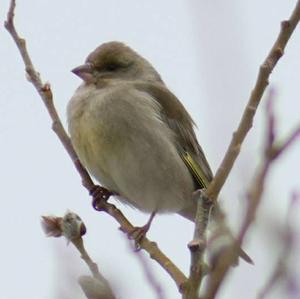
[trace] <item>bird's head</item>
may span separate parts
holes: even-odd
[[[72,72],[84,80],[87,84],[92,83],[96,84],[104,79],[134,80],[145,80],[157,82],[157,81],[162,82],[159,75],[149,62],[123,43],[113,41],[114,42],[105,43],[95,49],[87,58],[85,64],[84,64],[73,69]]]

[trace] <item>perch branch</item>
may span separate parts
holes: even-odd
[[[68,136],[62,124],[53,102],[53,95],[49,84],[44,84],[41,79],[33,64],[27,49],[25,40],[19,36],[15,28],[14,21],[14,15],[16,3],[16,0],[11,0],[5,23],[5,27],[12,37],[19,50],[24,63],[26,72],[28,75],[29,80],[35,88],[43,101],[52,120],[52,128],[62,143],[81,177],[83,186],[88,190],[91,195],[96,186],[93,182],[87,171],[80,162]],[[185,276],[169,258],[159,249],[156,243],[150,241],[145,237],[140,243],[140,247],[149,253],[150,257],[161,265],[169,274],[175,282],[179,290],[182,291],[187,278]],[[114,205],[104,202],[100,208],[114,218],[120,225],[122,231],[128,234],[132,231],[134,227],[118,209]]]

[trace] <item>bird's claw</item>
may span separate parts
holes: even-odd
[[[145,237],[148,231],[150,226],[147,224],[141,227],[135,227],[128,233],[128,237],[130,240],[134,240],[135,246],[134,246],[136,251],[139,251],[141,248],[140,244],[141,242]]]
[[[103,210],[103,206],[109,198],[113,193],[106,189],[98,185],[95,185],[90,191],[90,195],[91,195],[93,199],[92,201],[92,205],[95,210],[99,211]]]
[[[134,227],[128,234],[129,239],[131,239],[135,240],[135,247],[136,251],[140,250],[141,248],[140,244],[143,239],[150,228],[150,227],[155,216],[156,212],[155,211],[151,213],[150,217],[145,225],[141,227]]]

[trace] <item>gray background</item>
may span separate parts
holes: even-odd
[[[26,38],[33,62],[42,75],[42,79],[51,83],[57,108],[65,124],[65,108],[70,97],[80,82],[69,70],[82,63],[89,52],[103,42],[113,40],[124,41],[152,62],[172,91],[179,97],[198,124],[198,136],[214,171],[220,163],[254,83],[259,65],[267,54],[279,30],[280,21],[289,16],[296,1],[263,0],[241,1],[158,0],[150,1],[47,1],[21,0],[17,2],[16,25],[21,35]],[[84,298],[76,282],[77,277],[87,272],[76,251],[62,239],[45,238],[40,226],[40,216],[44,214],[62,215],[68,208],[78,213],[86,223],[88,230],[85,240],[88,250],[98,263],[103,273],[112,283],[119,298],[156,298],[147,284],[139,264],[114,220],[105,214],[97,213],[90,207],[90,198],[81,186],[79,177],[57,138],[51,131],[49,118],[37,93],[25,78],[23,65],[15,45],[6,31],[0,27],[0,153],[0,191],[1,209],[0,226],[1,230],[0,265],[1,299],[24,298]],[[282,245],[280,237],[291,191],[300,189],[299,162],[300,141],[275,164],[269,177],[262,208],[244,246],[255,261],[254,267],[242,263],[231,274],[218,298],[254,298],[270,272]],[[243,215],[246,189],[260,160],[265,124],[263,102],[259,109],[254,125],[222,194],[222,200],[232,227],[236,231]],[[298,29],[291,40],[284,56],[272,75],[271,84],[276,90],[276,107],[278,124],[278,137],[283,138],[300,120],[299,82],[300,66],[300,33]],[[164,215],[156,218],[148,236],[159,243],[162,249],[187,273],[189,263],[189,255],[186,245],[192,236],[193,225],[178,216]],[[179,298],[174,282],[152,261],[151,265],[169,298]],[[134,224],[143,224],[148,216],[116,203]],[[291,260],[294,272],[299,274],[299,259],[296,254]],[[9,1],[3,1],[0,17],[3,24]],[[276,288],[271,298],[282,298],[282,289]],[[299,216],[299,207],[293,217]],[[295,246],[299,251],[299,240]],[[294,229],[299,229],[295,222]]]

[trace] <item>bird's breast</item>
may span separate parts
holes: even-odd
[[[173,133],[160,116],[160,106],[153,98],[146,93],[125,87],[96,90],[79,90],[71,100],[68,109],[68,120],[71,139],[75,149],[81,161],[96,178],[108,188],[121,194],[128,203],[144,211],[151,212],[155,210],[175,212],[181,210],[190,199],[194,187],[192,178],[176,149]]]

